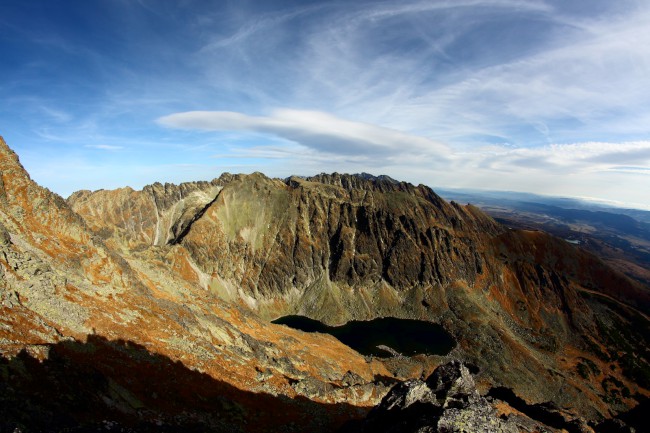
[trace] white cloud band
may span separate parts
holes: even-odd
[[[271,134],[302,145],[318,152],[352,156],[362,154],[366,155],[370,154],[380,158],[389,158],[404,152],[446,158],[450,151],[446,145],[426,138],[408,134],[395,130],[366,123],[349,121],[326,113],[313,111],[283,109],[274,111],[270,117],[256,117],[234,112],[214,111],[197,111],[177,113],[162,117],[157,122],[168,127],[220,131],[246,131]]]

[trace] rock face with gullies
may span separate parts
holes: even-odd
[[[203,271],[237,287],[238,295],[263,315],[273,317],[290,311],[333,323],[341,323],[351,319],[366,319],[382,315],[413,315],[424,309],[414,303],[404,303],[402,297],[423,298],[434,288],[446,286],[459,279],[474,282],[483,269],[478,233],[497,234],[504,229],[475,209],[447,204],[427,187],[378,179],[367,179],[346,175],[324,175],[314,178],[291,178],[285,182],[254,174],[229,183],[200,219],[196,220],[185,236],[180,241]]]
[[[345,175],[322,175],[309,179],[291,178],[284,182],[253,173],[249,176],[223,176],[209,184],[157,185],[146,187],[141,191],[123,190],[74,193],[68,200],[72,207],[85,218],[91,228],[111,245],[133,251],[150,245],[181,244],[189,253],[192,263],[216,290],[228,299],[244,299],[266,317],[277,316],[299,305],[302,313],[320,311],[321,319],[342,322],[351,318],[368,318],[380,314],[369,304],[382,305],[384,315],[393,315],[401,309],[400,292],[422,297],[421,288],[444,285],[458,278],[474,280],[482,266],[474,234],[478,232],[494,233],[504,230],[476,209],[448,204],[425,186],[416,187],[387,178],[361,177]],[[360,297],[349,289],[361,289]],[[382,302],[373,302],[376,297],[382,298]]]
[[[189,182],[178,185],[157,183],[147,186],[141,191],[136,191],[128,187],[116,190],[101,190],[93,192],[85,190],[75,192],[67,200],[73,210],[85,216],[90,228],[111,244],[117,246],[125,246],[129,249],[137,249],[174,243],[182,236],[192,222],[200,216],[204,210],[215,198],[225,183],[229,182],[234,176],[225,174],[211,181]]]

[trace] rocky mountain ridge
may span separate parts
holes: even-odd
[[[648,359],[643,347],[647,334],[648,290],[603,265],[597,258],[542,232],[508,231],[474,207],[445,202],[428,187],[368,176],[324,174],[309,178],[270,179],[259,173],[230,178],[195,219],[185,225],[185,234],[173,242],[183,251],[194,279],[229,302],[238,302],[268,319],[297,313],[335,325],[351,320],[388,316],[429,320],[442,323],[459,340],[458,354],[483,368],[492,379],[515,389],[533,401],[555,400],[581,406],[592,414],[608,410],[604,398],[625,407],[623,394],[633,395],[644,379]],[[92,224],[111,226],[111,216],[85,212],[73,195],[70,205]],[[603,379],[596,385],[582,377],[587,365],[594,365]],[[615,375],[623,367],[632,381],[620,388],[609,389],[610,376],[623,385],[624,379]],[[622,397],[606,397],[606,388]],[[611,354],[600,349],[602,345],[614,349]],[[119,242],[109,237],[106,242]]]
[[[90,355],[80,361],[78,353],[119,352],[132,359],[167,365],[167,361],[143,354],[148,351],[238,389],[278,397],[298,430],[326,430],[380,402],[392,381],[426,377],[445,359],[436,356],[381,360],[363,357],[332,338],[269,324],[267,320],[289,314],[300,314],[332,324],[384,316],[420,319],[441,323],[459,343],[450,356],[466,360],[479,367],[478,387],[483,393],[496,384],[508,387],[530,404],[552,401],[587,419],[600,420],[633,407],[648,397],[648,290],[603,265],[598,259],[542,232],[509,231],[472,206],[447,203],[426,186],[415,186],[380,176],[324,174],[309,178],[270,179],[261,174],[223,176],[212,181],[174,185],[155,184],[137,192],[131,189],[74,193],[66,202],[34,184],[5,143],[0,141],[2,192],[0,199],[2,289],[3,310],[0,347],[7,358],[20,352],[47,361],[50,352],[91,369],[96,362],[101,379],[118,385],[102,389],[112,408],[131,406],[134,397],[153,415],[143,420],[150,423],[164,414],[163,405],[142,394],[132,373],[116,378],[113,367]],[[238,430],[254,431],[268,420],[248,395],[229,392],[227,401],[257,413],[257,422],[232,421]],[[304,419],[304,399],[323,405],[320,417]],[[19,357],[2,368],[11,376],[31,363]],[[196,412],[195,417],[208,426],[210,416]],[[135,361],[133,369],[146,375],[147,368]],[[172,370],[193,383],[195,376]]]
[[[329,429],[377,402],[388,386],[373,382],[375,376],[393,377],[381,362],[369,361],[331,337],[303,333],[262,321],[247,309],[226,303],[193,280],[183,278],[183,252],[172,246],[167,252],[176,263],[163,262],[164,256],[145,253],[140,258],[110,247],[59,197],[35,184],[21,166],[16,155],[0,140],[0,226],[0,355],[0,430],[5,431],[72,431],[102,424],[102,420],[118,420],[125,426],[166,424],[172,431],[190,425],[214,431],[223,431],[217,414],[206,413],[206,400],[216,398],[229,408],[241,408],[248,417],[228,418],[231,431],[262,431],[261,425],[272,432],[291,421],[304,430]],[[213,384],[223,395],[207,389],[187,397],[175,409],[151,394],[181,387],[200,388],[201,384]],[[159,370],[160,389],[151,388],[151,372]],[[81,387],[63,385],[74,371]],[[322,414],[314,419],[312,410],[304,410],[308,399]],[[76,411],[74,401],[94,408],[91,412]],[[262,392],[264,405],[252,397]]]

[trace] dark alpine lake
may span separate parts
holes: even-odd
[[[303,316],[292,315],[276,319],[272,323],[285,325],[289,327],[307,332],[317,332],[330,334],[346,345],[364,355],[370,355],[380,357],[390,357],[391,353],[377,346],[386,346],[403,355],[412,356],[417,354],[438,355],[446,355],[454,348],[455,342],[451,335],[440,325],[429,322],[409,319],[385,318],[380,318],[367,321],[352,321],[340,326],[333,327]]]

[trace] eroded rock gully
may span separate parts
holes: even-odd
[[[332,324],[388,316],[440,322],[459,342],[452,355],[478,366],[477,389],[484,393],[492,386],[506,386],[529,405],[551,401],[579,417],[596,422],[632,408],[648,396],[648,290],[606,267],[594,257],[541,232],[508,231],[474,207],[445,202],[429,188],[368,175],[321,175],[311,178],[270,179],[262,175],[223,175],[214,181],[172,185],[155,184],[138,191],[128,189],[75,193],[66,201],[33,183],[5,142],[0,141],[0,348],[5,359],[0,377],[4,384],[25,383],[25,390],[3,387],[3,413],[27,429],[39,410],[66,415],[62,425],[98,426],[106,419],[137,430],[138,422],[176,427],[194,425],[212,431],[229,431],[201,413],[202,404],[190,399],[174,413],[163,399],[146,394],[144,381],[149,367],[172,364],[204,376],[178,373],[192,384],[212,380],[224,384],[222,394],[201,397],[229,412],[233,431],[260,431],[267,419],[260,402],[294,408],[265,429],[276,432],[288,423],[294,431],[333,431],[346,420],[362,417],[398,381],[428,377],[445,359],[436,356],[381,360],[363,357],[329,336],[304,333],[268,323],[269,319],[297,313]],[[24,412],[9,410],[15,400],[48,393],[31,388],[42,371],[39,362],[59,372],[79,361],[91,379],[78,397],[104,402],[94,414],[83,417],[62,400],[52,405],[35,397]],[[115,357],[119,353],[138,375],[101,364],[103,350]]]

